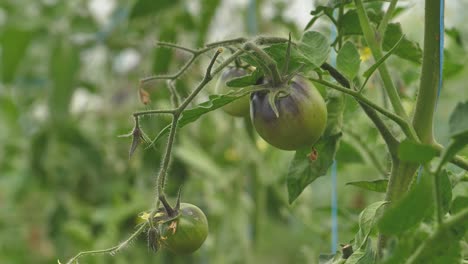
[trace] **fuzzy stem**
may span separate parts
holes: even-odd
[[[441,20],[440,17],[440,1],[426,0],[425,5],[424,45],[424,49],[420,83],[413,120],[413,125],[418,135],[423,143],[431,144],[434,143],[433,130],[433,119],[437,97],[437,93],[440,76],[439,77],[440,67],[440,43],[439,38],[441,37],[439,32]]]
[[[266,64],[271,73],[272,81],[273,86],[278,86],[282,84],[282,79],[280,74],[278,70],[276,62],[264,51],[253,43],[249,42],[244,45],[246,50],[253,50]]]
[[[88,255],[103,254],[108,254],[106,253],[112,254],[124,248],[134,239],[141,233],[143,232],[146,227],[147,223],[148,222],[145,222],[129,237],[118,245],[107,249],[97,250],[86,251],[80,252],[68,261],[67,264],[70,264],[77,263],[78,259],[84,256]]]

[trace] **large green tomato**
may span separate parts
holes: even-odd
[[[248,73],[245,69],[239,68],[231,68],[224,70],[217,82],[216,87],[216,94],[226,94],[236,88],[227,87],[226,83],[232,79],[243,76],[248,75]],[[222,107],[222,110],[232,116],[239,117],[244,117],[249,115],[249,96],[245,96],[238,99]]]
[[[193,204],[185,203],[181,203],[179,213],[181,214],[176,219],[169,221],[160,225],[160,239],[161,245],[176,254],[188,254],[192,253],[201,247],[208,234],[208,222],[206,217],[202,210]]]
[[[296,76],[288,85],[288,87],[284,87],[289,94],[283,97],[279,97],[274,101],[280,117],[277,117],[269,102],[267,92],[256,92],[251,95],[251,118],[255,128],[259,135],[267,142],[273,146],[283,150],[296,150],[302,147],[312,146],[321,136],[325,129],[327,121],[327,110],[326,105],[321,95],[311,83],[303,78]],[[279,88],[271,87],[271,92]]]

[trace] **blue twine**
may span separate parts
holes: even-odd
[[[331,251],[336,253],[338,245],[338,222],[337,213],[338,209],[337,186],[337,162],[338,161],[334,160],[331,169]],[[334,66],[336,66],[336,57],[337,55],[333,48],[330,54],[330,63]],[[332,41],[337,35],[336,28],[332,24],[331,33],[331,37]],[[334,15],[335,17],[337,14],[337,10],[335,10]]]

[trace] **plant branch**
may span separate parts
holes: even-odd
[[[368,17],[364,6],[362,0],[355,0],[356,8],[363,33],[365,39],[372,53],[375,60],[377,61],[383,57],[383,55],[380,42],[381,38],[377,39],[374,29],[372,29],[370,21]],[[402,105],[399,95],[395,86],[394,85],[387,67],[384,61],[379,68],[379,72],[384,85],[384,87],[396,114],[405,120],[409,120],[409,119]]]
[[[138,117],[143,115],[158,114],[171,114],[173,115],[176,111],[176,109],[172,109],[166,110],[162,109],[158,109],[154,110],[150,110],[137,112],[133,113],[134,118],[135,117]]]
[[[387,28],[387,26],[389,22],[393,15],[394,11],[395,11],[398,0],[392,0],[390,4],[379,25],[377,31],[379,37],[383,37]]]
[[[425,14],[423,58],[419,90],[416,102],[415,112],[413,119],[413,125],[418,135],[423,143],[431,144],[435,142],[433,134],[433,118],[437,97],[438,84],[441,77],[440,74],[440,43],[439,38],[441,37],[439,32],[441,20],[440,19],[440,1],[426,0],[425,3]]]
[[[191,92],[190,94],[173,113],[173,117],[167,143],[166,146],[166,150],[163,159],[160,171],[157,178],[157,191],[155,203],[156,206],[153,209],[150,214],[150,219],[152,219],[156,213],[158,208],[159,201],[165,201],[164,189],[167,172],[170,162],[172,151],[173,146],[175,138],[177,127],[178,122],[183,111],[193,99],[205,86],[212,78],[211,70],[216,60],[222,51],[221,48],[216,51],[207,68],[206,73],[203,79],[199,84],[196,89]]]
[[[361,107],[367,115],[375,125],[378,130],[386,143],[389,153],[393,156],[397,156],[397,146],[399,142],[397,140],[393,135],[385,124],[373,108],[358,100],[357,100]],[[350,89],[350,85],[347,79],[339,72],[333,67],[327,63],[325,63],[320,67],[329,72],[332,77],[339,83],[343,86],[349,89],[345,90],[355,92],[352,90]],[[354,93],[360,94],[358,91]]]
[[[397,115],[387,110],[373,102],[358,92],[353,90],[348,89],[342,86],[331,83],[322,79],[318,79],[310,78],[311,81],[324,85],[328,87],[342,92],[350,95],[360,102],[370,107],[385,116],[392,120],[396,123],[401,127],[405,134],[412,135],[411,129],[408,123],[404,119]]]
[[[272,81],[274,86],[277,86],[282,84],[282,79],[280,74],[278,70],[276,62],[264,51],[253,43],[251,42],[247,42],[243,47],[247,50],[252,50],[261,60],[265,62],[267,66],[271,73]]]
[[[105,254],[110,253],[108,254],[113,254],[120,250],[124,248],[134,239],[146,228],[147,222],[143,223],[142,223],[140,227],[131,235],[124,241],[122,242],[118,245],[107,249],[97,250],[93,250],[80,252],[68,261],[67,264],[70,264],[77,263],[78,259],[84,256],[89,255],[101,254]]]

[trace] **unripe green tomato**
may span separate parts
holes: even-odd
[[[193,204],[185,203],[181,203],[179,212],[180,216],[173,220],[160,225],[160,239],[161,245],[176,254],[189,254],[199,249],[205,240],[208,234],[208,222],[206,217],[202,210]]]
[[[248,75],[248,73],[245,69],[239,68],[230,68],[225,70],[224,70],[217,82],[216,87],[216,94],[225,94],[237,88],[229,87],[225,84],[232,79],[243,76]],[[232,116],[239,117],[244,117],[249,115],[249,96],[245,96],[234,101],[222,107],[222,110]]]
[[[251,119],[258,134],[268,143],[277,148],[284,150],[296,150],[302,147],[312,146],[321,136],[325,129],[327,121],[327,110],[326,105],[322,97],[315,87],[306,79],[297,76],[290,82],[288,90],[289,94],[283,97],[279,97],[274,101],[280,117],[276,116],[268,100],[268,93],[264,92],[256,92],[251,95]],[[273,90],[278,88],[270,87]]]

